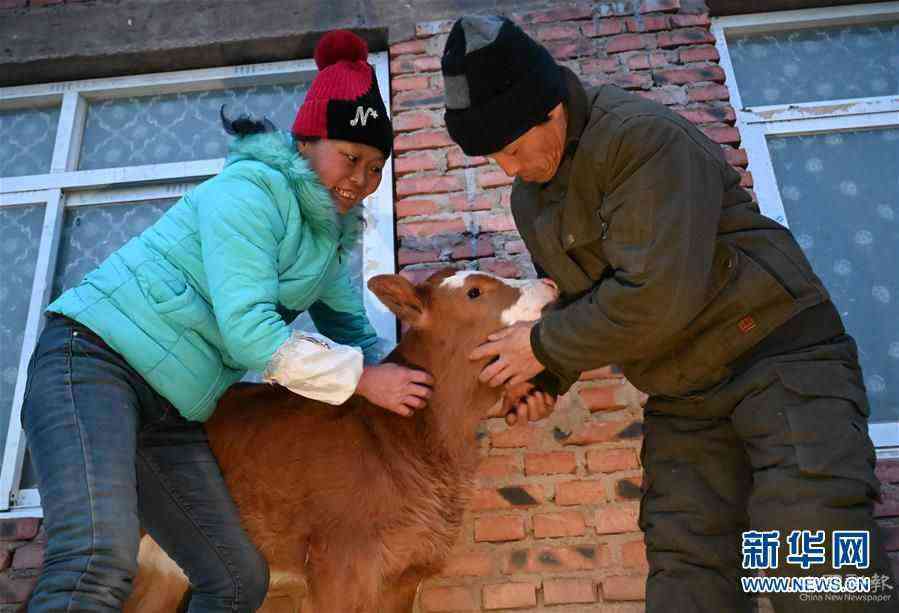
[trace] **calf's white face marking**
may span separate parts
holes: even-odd
[[[453,289],[463,288],[467,277],[474,275],[483,275],[494,279],[519,290],[520,296],[516,302],[502,312],[500,317],[503,324],[508,326],[521,321],[534,321],[540,318],[542,310],[547,304],[558,298],[558,289],[546,281],[530,279],[523,280],[507,279],[488,273],[477,271],[460,271],[442,281],[441,286]]]

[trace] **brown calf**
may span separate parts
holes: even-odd
[[[249,534],[269,562],[272,577],[264,611],[301,611],[305,613],[410,613],[420,581],[439,572],[457,538],[479,456],[475,435],[478,424],[498,401],[500,391],[481,384],[477,377],[484,364],[468,361],[468,354],[492,332],[516,321],[537,319],[541,309],[558,295],[550,281],[506,281],[483,273],[442,271],[416,287],[397,274],[374,277],[368,286],[409,328],[387,360],[428,370],[436,380],[429,406],[407,419],[388,412],[355,395],[340,408],[305,399],[273,385],[239,385],[227,392],[207,426],[210,442]],[[125,610],[146,613],[175,610],[186,589],[186,581],[175,566],[147,536],[142,544],[140,566],[134,593]]]

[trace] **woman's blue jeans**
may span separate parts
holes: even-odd
[[[268,565],[245,533],[201,423],[187,421],[120,356],[88,328],[62,316],[51,316],[40,338],[30,364],[22,420],[39,482],[47,541],[43,570],[29,603],[28,612],[120,611],[131,590],[139,542],[139,527],[143,527],[183,569],[192,583],[188,612],[253,611],[261,605],[268,587]]]

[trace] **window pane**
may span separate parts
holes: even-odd
[[[5,446],[19,363],[35,272],[45,210],[43,205],[0,208],[0,280],[0,353],[0,452]]]
[[[72,207],[66,209],[58,255],[51,300],[55,300],[64,291],[78,284],[86,274],[98,267],[110,254],[155,222],[178,199],[158,199],[131,203]]]
[[[223,103],[230,118],[247,112],[258,118],[267,117],[281,129],[290,130],[296,112],[304,98],[308,83],[297,83],[114,99],[91,103],[88,109],[79,168],[92,169],[218,158],[226,156],[229,137],[222,128],[219,113]]]
[[[899,92],[899,22],[808,29],[728,37],[728,45],[743,105],[747,107],[779,104],[893,95]]]
[[[50,169],[55,142],[59,117],[59,108],[45,108],[43,109],[27,109],[0,111],[0,172],[0,176],[9,177],[48,173]]]
[[[849,332],[857,342],[874,420],[899,419],[899,254],[899,128],[768,138],[771,157],[790,228],[830,292]]]

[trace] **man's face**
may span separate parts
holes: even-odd
[[[487,156],[495,161],[509,177],[517,177],[527,182],[546,183],[554,177],[558,169],[564,148],[567,129],[567,117],[563,104],[559,103],[550,113],[548,121],[532,128],[498,152]]]

